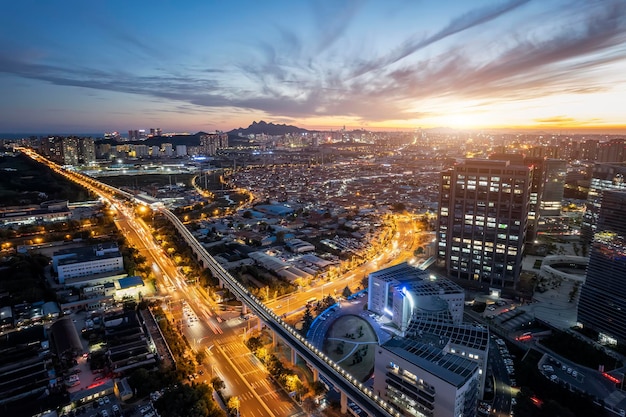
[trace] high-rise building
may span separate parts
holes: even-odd
[[[581,291],[578,310],[578,320],[582,325],[598,332],[601,340],[622,344],[626,343],[626,223],[624,219],[626,215],[626,192],[621,191],[605,190],[602,194],[602,203],[598,212],[596,228],[591,248],[586,280]]]
[[[444,264],[448,275],[456,278],[487,283],[492,286],[505,287],[515,287],[519,278],[525,238],[528,224],[532,176],[532,169],[523,164],[513,164],[507,160],[480,160],[468,159],[441,174],[437,243],[437,260]]]
[[[626,161],[626,139],[616,138],[618,139],[612,139],[608,141],[600,143],[598,148],[597,161],[603,163],[601,162],[612,163],[621,163]]]
[[[60,138],[61,146],[61,156],[62,164],[67,165],[78,165],[79,161],[79,138],[75,137]]]
[[[209,134],[204,134],[200,136],[200,146],[203,155],[207,155],[208,156],[216,154],[217,150],[227,148],[228,146],[228,134],[220,132]]]
[[[93,138],[89,137],[84,137],[79,139],[79,148],[78,146],[79,154],[79,162],[83,164],[89,164],[95,162],[96,158],[95,145]]]
[[[598,141],[593,139],[584,140],[580,145],[579,159],[589,161],[595,161],[597,157]]]
[[[596,231],[596,227],[603,194],[607,190],[611,190],[626,191],[626,163],[599,163],[594,166],[590,181],[585,210],[582,221],[581,230],[582,240],[586,243],[590,243]]]

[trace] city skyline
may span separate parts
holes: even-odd
[[[4,93],[0,102],[0,131],[18,133],[48,131],[83,132],[127,129],[141,127],[162,127],[164,131],[224,131],[247,126],[253,119],[292,124],[311,129],[329,129],[343,126],[377,130],[446,127],[460,129],[530,129],[555,132],[626,133],[619,99],[626,96],[626,3],[619,1],[509,1],[418,3],[409,1],[379,2],[188,2],[184,8],[168,2],[122,2],[88,3],[69,0],[62,5],[24,2],[7,4],[0,20],[0,87]]]

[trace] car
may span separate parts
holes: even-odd
[[[116,404],[115,403],[112,407],[112,411],[116,412],[120,411],[120,409],[118,405]]]
[[[105,404],[109,404],[110,402],[110,400],[108,396],[105,396],[103,399]]]
[[[102,410],[101,413],[102,417],[109,417],[107,410],[105,409],[106,410]]]
[[[578,373],[577,372],[576,370],[572,370],[572,374],[571,375],[575,378],[576,378]]]
[[[98,400],[97,401],[99,406],[103,406],[104,405],[104,401],[103,398],[98,398]]]

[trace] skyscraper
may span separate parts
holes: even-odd
[[[611,190],[626,191],[626,164],[622,163],[599,163],[594,166],[589,188],[585,210],[582,221],[581,234],[582,238],[585,243],[590,243],[596,231],[596,227],[603,194],[607,190]]]
[[[584,326],[597,331],[602,339],[611,340],[620,344],[626,343],[626,223],[624,219],[626,215],[626,192],[607,190],[602,194],[602,203],[598,213],[597,226],[592,243],[586,281],[582,288],[578,311],[578,320]]]
[[[475,160],[469,159],[442,173],[440,187],[439,221],[437,239],[437,258],[440,263],[444,263],[448,275],[457,278],[487,283],[492,286],[505,287],[515,287],[519,278],[529,211],[532,175],[532,169],[523,164],[513,164],[507,160]]]

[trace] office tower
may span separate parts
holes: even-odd
[[[589,262],[585,284],[582,287],[578,310],[578,320],[583,326],[599,332],[599,340],[622,344],[626,343],[626,223],[626,192],[622,191],[605,190],[602,195],[602,204],[598,211],[597,226],[592,243]]]
[[[542,196],[539,205],[539,212],[540,218],[544,216],[560,216],[564,192],[565,179],[567,171],[566,160],[549,159],[545,161],[545,178]]]
[[[469,159],[442,173],[440,186],[439,219],[437,239],[437,258],[440,264],[443,263],[449,276],[472,281],[476,281],[499,287],[515,287],[519,278],[525,237],[527,229],[531,187],[532,171],[528,166],[521,164],[513,164],[507,160],[475,160]]]
[[[626,184],[624,180],[626,177],[626,164],[622,163],[621,164],[615,163],[599,163],[594,166],[589,187],[586,205],[586,209],[583,216],[581,228],[581,235],[583,242],[590,243],[596,231],[596,224],[604,190],[611,190],[626,191]]]

